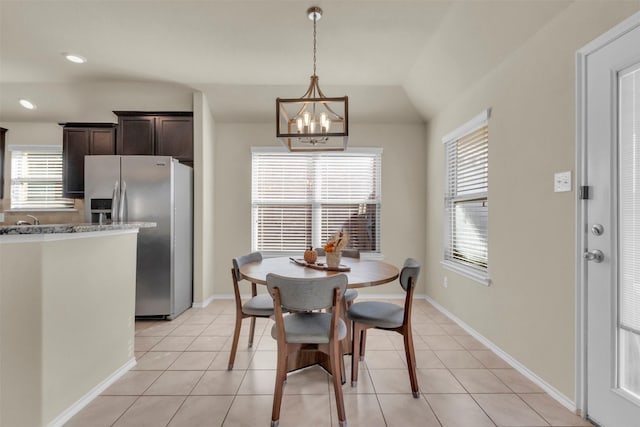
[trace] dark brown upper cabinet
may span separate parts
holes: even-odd
[[[160,155],[173,157],[184,163],[192,165],[193,161],[193,112],[150,112],[128,111],[113,111],[118,117],[119,124],[116,153],[123,155]]]
[[[0,199],[3,199],[4,183],[4,163],[5,141],[5,134],[8,130],[0,127]]]
[[[65,197],[82,198],[84,195],[84,159],[85,155],[112,155],[116,154],[116,124],[110,123],[60,123],[63,127],[63,189]]]

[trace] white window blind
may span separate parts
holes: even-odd
[[[446,142],[445,150],[446,154],[446,178],[445,211],[446,232],[444,257],[446,261],[458,264],[464,267],[486,272],[488,265],[488,126],[486,118],[480,125]]]
[[[320,154],[316,153],[291,153],[279,151],[254,150],[252,154],[252,220],[253,226],[252,249],[268,253],[289,252],[300,252],[306,248],[322,246],[336,231],[343,230],[351,237],[348,247],[359,249],[364,252],[379,252],[381,152],[377,149],[365,152]]]
[[[63,198],[62,167],[62,151],[60,147],[38,146],[10,146],[11,158],[11,209],[56,209],[73,208],[74,204],[72,199]]]
[[[619,226],[620,258],[620,317],[621,327],[639,335],[640,334],[640,183],[640,68],[620,78],[620,146],[619,160],[620,164],[619,191],[620,206],[619,210],[620,222]]]

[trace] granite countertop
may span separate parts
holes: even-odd
[[[129,222],[127,223],[97,224],[84,223],[72,224],[54,224],[32,225],[12,225],[0,226],[0,235],[44,234],[73,233],[104,231],[120,230],[146,228],[152,228],[158,225],[154,222]]]

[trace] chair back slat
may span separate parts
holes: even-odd
[[[346,275],[342,274],[337,274],[332,276],[315,278],[292,278],[270,273],[266,276],[267,288],[273,296],[273,289],[278,287],[282,306],[293,311],[305,311],[325,309],[333,306],[334,289],[340,289],[340,296],[344,295],[347,285],[348,280]]]
[[[360,257],[360,253],[359,249],[343,249],[341,252],[343,257],[350,258],[354,258],[359,259]],[[317,252],[318,256],[326,256],[326,253],[323,248],[319,247],[313,249]]]
[[[340,252],[342,252],[342,256],[348,258],[354,258],[359,259],[360,257],[360,253],[359,249],[344,249]]]
[[[415,286],[418,277],[421,269],[420,265],[415,259],[407,258],[400,273],[399,280],[402,287],[405,291],[409,291],[408,286]]]
[[[260,252],[255,252],[248,254],[233,258],[232,263],[233,261],[233,272],[237,282],[239,282],[242,278],[240,274],[240,267],[248,263],[262,261],[262,256]]]

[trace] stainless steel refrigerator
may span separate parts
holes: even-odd
[[[98,155],[85,157],[85,220],[92,223],[127,222],[149,221],[158,223],[156,228],[140,228],[138,239],[137,254],[136,317],[163,317],[171,320],[192,306],[193,284],[193,170],[168,156],[118,156]]]

